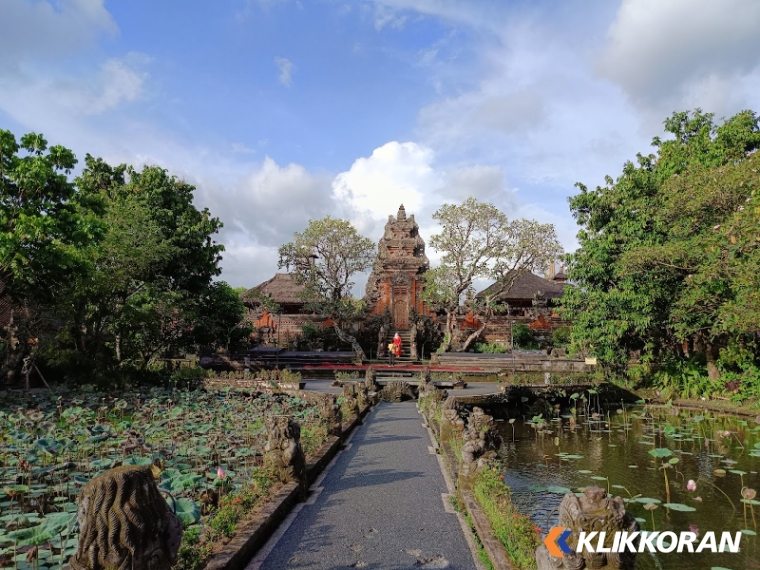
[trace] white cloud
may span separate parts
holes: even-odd
[[[294,66],[292,62],[286,58],[282,57],[275,57],[274,62],[278,68],[279,72],[278,81],[283,85],[288,87],[292,86],[292,73]]]
[[[99,115],[139,99],[143,94],[148,75],[143,68],[150,59],[141,54],[129,54],[122,58],[115,58],[104,61],[97,71],[74,75],[62,73],[46,73],[0,74],[0,108],[17,121],[28,127],[55,131],[56,125],[69,124],[88,116]]]
[[[38,57],[43,57],[48,60],[61,59],[78,49],[91,43],[102,33],[117,34],[118,28],[104,5],[104,0],[63,0],[52,2],[44,0],[3,0],[0,4],[0,21],[2,25],[0,36],[0,68],[16,68],[23,62]]]
[[[370,157],[357,159],[348,171],[339,174],[333,183],[333,198],[361,216],[372,219],[381,220],[394,212],[402,202],[408,211],[417,211],[422,207],[423,194],[441,186],[440,176],[431,166],[435,156],[431,149],[412,142],[401,143],[392,141],[374,150]]]
[[[608,31],[608,42],[597,62],[598,72],[621,86],[629,96],[641,106],[672,111],[686,103],[695,102],[709,111],[737,110],[735,98],[725,86],[759,71],[757,54],[760,50],[760,3],[754,0],[669,0],[623,0]],[[756,105],[756,93],[751,102]]]

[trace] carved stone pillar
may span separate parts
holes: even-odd
[[[169,570],[176,559],[182,535],[182,525],[159,491],[150,467],[123,466],[109,470],[88,482],[79,493],[77,518],[80,530],[77,552],[68,562],[72,570],[107,570],[116,569],[139,570]]]
[[[629,570],[635,567],[636,552],[612,553],[576,553],[577,545],[580,532],[606,532],[605,546],[612,546],[615,533],[621,531],[633,532],[641,530],[634,516],[626,511],[623,501],[620,497],[608,498],[606,490],[595,486],[589,486],[580,498],[571,493],[566,494],[559,508],[559,526],[572,530],[572,536],[565,542],[574,551],[561,558],[554,558],[543,544],[536,550],[537,570],[581,570],[585,568],[597,570]],[[638,546],[638,538],[634,544]]]

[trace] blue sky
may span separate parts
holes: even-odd
[[[0,126],[16,133],[42,132],[51,143],[67,145],[81,158],[88,152],[115,163],[158,164],[197,186],[196,203],[221,218],[226,226],[218,238],[226,247],[222,277],[234,285],[254,286],[276,272],[277,248],[313,220],[328,214],[350,218],[365,235],[378,239],[385,221],[401,202],[419,220],[424,238],[436,232],[430,216],[443,202],[456,202],[472,195],[502,207],[510,217],[528,217],[554,223],[566,249],[574,250],[576,228],[566,205],[577,181],[593,186],[619,174],[624,162],[649,149],[650,140],[661,132],[662,121],[674,111],[700,107],[721,117],[749,108],[760,112],[760,4],[754,0],[349,0],[220,0],[214,3],[185,0],[1,0],[0,5]]]

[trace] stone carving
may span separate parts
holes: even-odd
[[[394,381],[387,384],[383,389],[380,394],[382,400],[390,402],[399,402],[407,400],[415,399],[415,395],[413,389],[407,382],[399,381]]]
[[[612,553],[575,553],[579,532],[605,532],[609,543],[604,546],[611,546],[615,533],[619,531],[635,532],[640,530],[639,524],[631,514],[626,512],[623,501],[620,497],[608,498],[606,490],[595,486],[589,486],[580,498],[571,493],[566,494],[559,508],[559,525],[572,530],[572,537],[566,541],[573,553],[567,554],[562,558],[554,558],[543,544],[536,550],[537,570],[580,570],[584,568],[600,570],[634,569],[636,552]],[[638,545],[638,540],[634,543]]]
[[[300,424],[286,416],[268,416],[265,423],[268,436],[268,440],[264,448],[264,463],[266,467],[277,470],[281,473],[282,481],[296,481],[300,483],[305,491],[306,480],[305,473],[305,457],[300,441]]]
[[[77,519],[80,531],[77,553],[68,561],[72,570],[169,570],[176,561],[182,534],[182,525],[159,491],[150,467],[123,466],[111,469],[88,482],[79,493]]]
[[[425,366],[421,372],[419,389],[418,390],[419,398],[427,394],[436,389],[435,385],[433,384],[429,367]]]
[[[532,301],[533,310],[532,312],[535,318],[545,317],[549,315],[548,301],[544,293],[539,290],[534,295]]]
[[[365,384],[359,384],[357,388],[356,396],[358,405],[360,410],[365,408],[371,404],[368,390]]]
[[[340,407],[336,402],[335,397],[330,395],[323,395],[318,401],[318,411],[321,422],[327,427],[329,435],[341,437],[342,433],[342,412]]]
[[[379,386],[376,381],[377,373],[373,366],[370,365],[366,370],[365,375],[365,386],[369,392],[375,392],[378,390]]]
[[[484,466],[495,458],[496,452],[500,446],[501,441],[495,429],[495,424],[492,416],[485,414],[481,408],[475,406],[468,418],[467,429],[463,432],[464,444],[462,450],[462,461],[460,474],[466,477],[474,473],[476,469]]]
[[[386,344],[389,327],[389,325],[384,324],[380,326],[378,334],[378,347],[377,354],[378,358],[382,358],[387,356],[387,348]]]
[[[411,276],[404,272],[395,272],[391,278],[391,284],[398,286],[407,286],[411,284]]]

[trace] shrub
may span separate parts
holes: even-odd
[[[538,345],[535,339],[533,331],[526,325],[522,323],[518,323],[513,326],[513,338],[515,347],[519,347],[525,349],[531,349],[538,348]]]
[[[496,342],[491,343],[476,343],[474,347],[476,353],[495,354],[503,354],[508,352],[506,347]]]
[[[570,342],[571,332],[570,327],[562,326],[554,330],[552,334],[552,342],[555,347],[563,347],[568,346]]]

